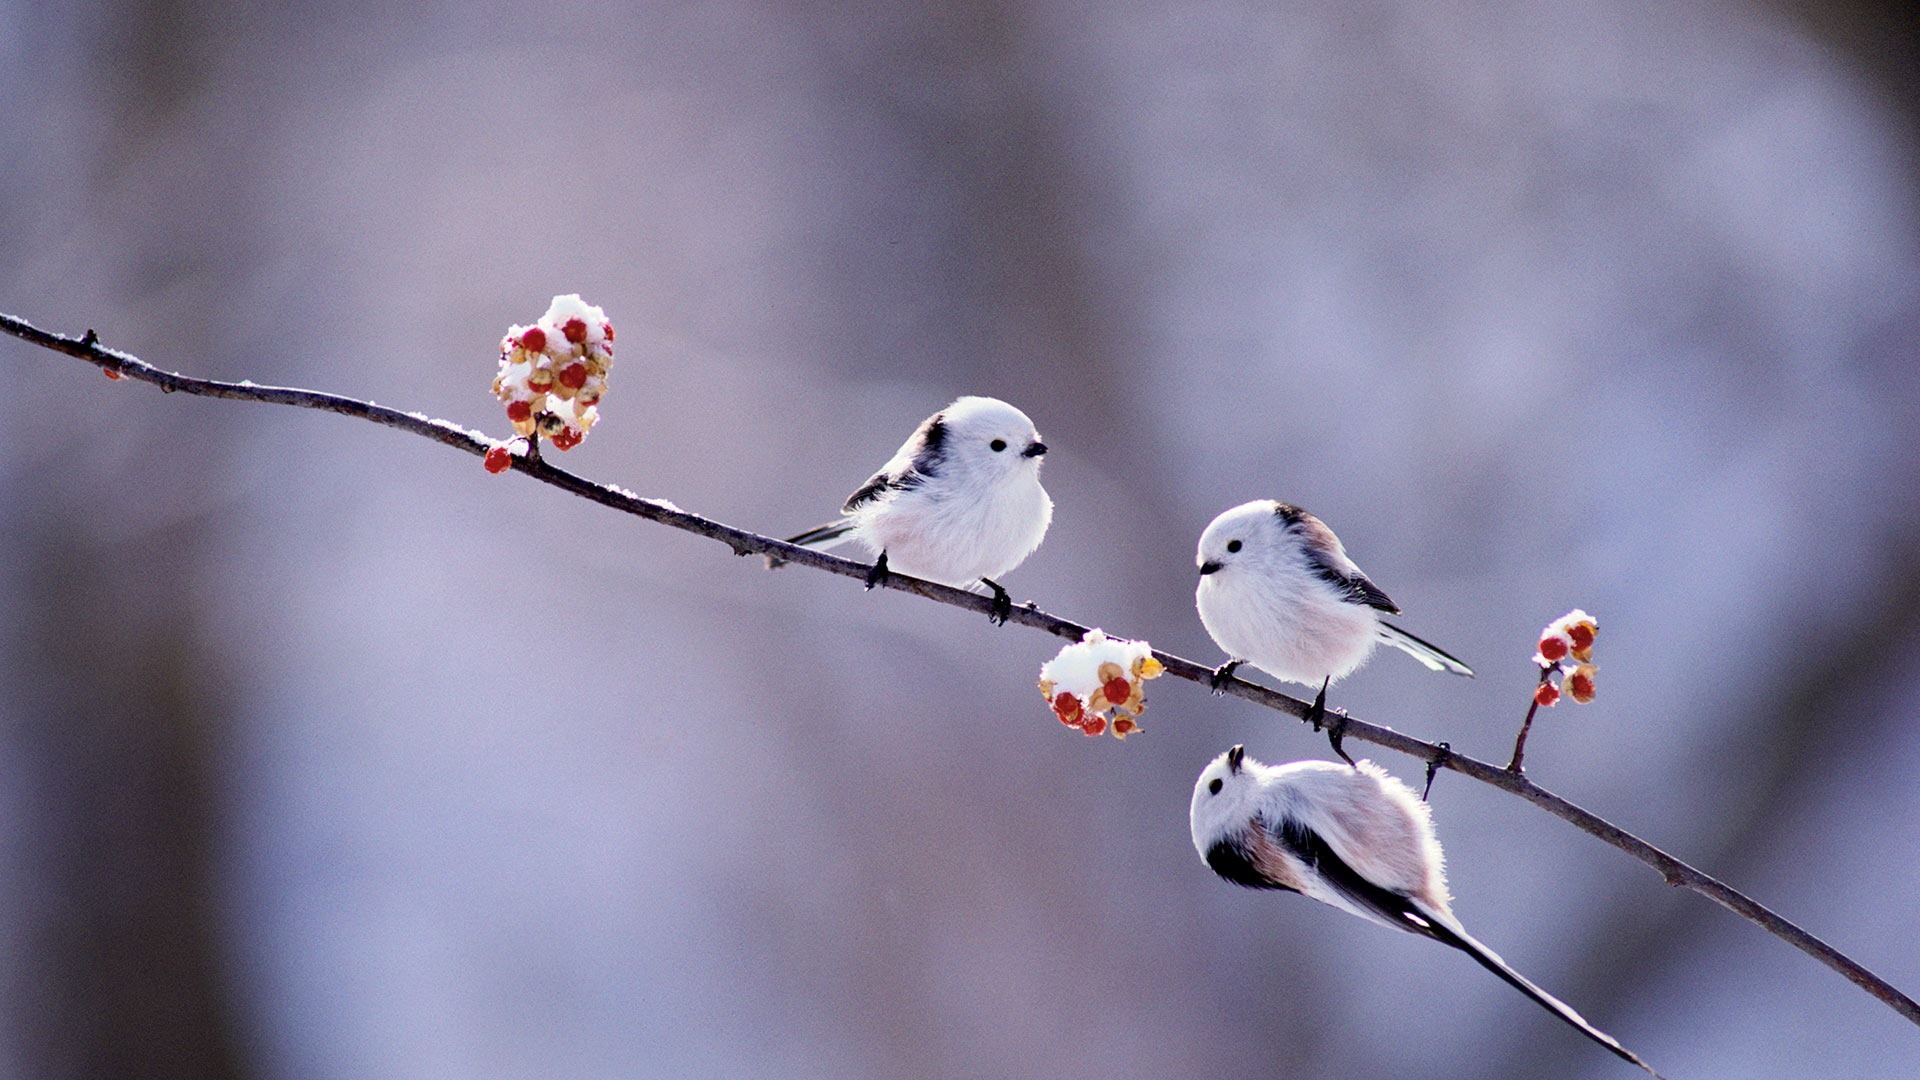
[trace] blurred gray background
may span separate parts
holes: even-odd
[[[0,308],[197,375],[319,387],[506,433],[488,388],[500,333],[573,290],[609,311],[620,338],[604,420],[565,466],[742,526],[782,535],[819,522],[930,412],[962,392],[1007,397],[1039,423],[1058,517],[1044,548],[1007,580],[1016,597],[1211,664],[1220,659],[1191,610],[1193,541],[1214,513],[1250,497],[1286,497],[1324,516],[1420,633],[1479,668],[1468,683],[1384,653],[1334,694],[1354,714],[1502,761],[1528,698],[1534,630],[1574,605],[1600,617],[1600,701],[1545,712],[1526,760],[1535,778],[1746,890],[1909,990],[1920,993],[1920,643],[1907,622],[1920,599],[1920,300],[1915,27],[1905,6],[1692,2],[433,5],[379,17],[350,4],[0,2]],[[1199,767],[1234,741],[1269,761],[1327,753],[1297,722],[1162,679],[1137,739],[1085,739],[1056,724],[1033,684],[1057,640],[805,570],[773,575],[709,542],[624,518],[419,440],[331,415],[163,395],[0,339],[11,407],[0,485],[0,1075],[24,1077],[1621,1077],[1631,1073],[1452,951],[1214,879],[1190,849],[1185,807]],[[1675,1077],[1920,1076],[1920,1031],[1810,959],[1517,799],[1444,775],[1432,796],[1462,918],[1483,940]]]

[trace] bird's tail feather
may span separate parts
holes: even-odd
[[[1431,934],[1435,939],[1465,952],[1476,961],[1590,1039],[1619,1057],[1658,1078],[1659,1074],[1648,1064],[1609,1035],[1591,1024],[1574,1009],[1537,986],[1511,968],[1500,956],[1448,920],[1426,915]]]
[[[1393,625],[1382,621],[1379,625],[1379,637],[1384,641],[1401,649],[1430,669],[1471,677],[1474,673],[1466,664],[1428,642],[1416,637]]]
[[[842,518],[808,530],[788,539],[787,542],[801,546],[816,548],[829,548],[845,541],[853,531],[854,525],[852,519]]]
[[[789,538],[786,542],[800,546],[824,550],[834,547],[850,539],[854,528],[853,520],[843,517],[816,527]],[[776,569],[785,564],[785,560],[769,554],[766,558],[768,569]]]

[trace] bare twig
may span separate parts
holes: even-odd
[[[1920,1026],[1920,1004],[1836,949],[1748,897],[1621,828],[1533,783],[1516,767],[1502,768],[1384,727],[1348,717],[1342,735],[1422,760],[1432,769],[1446,768],[1519,797],[1654,868],[1668,884],[1697,892],[1825,964],[1915,1024]],[[57,335],[0,312],[0,330],[31,343],[78,358],[125,377],[154,384],[164,391],[297,406],[354,416],[416,434],[482,456],[494,443],[481,435],[444,422],[337,395],[299,389],[199,379],[157,369],[128,354],[101,346],[91,328],[80,339]],[[595,484],[537,458],[515,456],[511,467],[532,477],[611,508],[721,542],[739,555],[760,554],[865,582],[870,566],[733,527],[609,485]],[[893,573],[883,586],[982,614],[992,611],[991,597]],[[1309,703],[1234,677],[1223,684],[1222,691],[1304,721]],[[1031,603],[1013,608],[1007,620],[1075,642],[1090,628],[1045,613]],[[1156,650],[1167,674],[1209,686],[1212,668]]]
[[[1513,752],[1507,770],[1517,774],[1521,772],[1525,744],[1536,714],[1540,706],[1538,694],[1538,686],[1545,686],[1555,669],[1551,667],[1542,667],[1539,682],[1517,736]]]

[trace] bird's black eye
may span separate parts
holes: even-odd
[[[1230,553],[1238,553],[1242,548],[1242,541],[1235,539],[1228,542],[1225,549]]]
[[[991,450],[997,453],[1005,450],[1008,444],[1005,440],[996,438],[990,442],[990,446]]]
[[[1210,794],[1216,795],[1221,791],[1223,784],[1223,780],[1217,777],[1210,781],[1208,788]]]

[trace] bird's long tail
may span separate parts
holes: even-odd
[[[1471,677],[1474,673],[1466,664],[1428,642],[1416,637],[1393,625],[1382,621],[1378,632],[1380,639],[1403,650],[1430,669]]]
[[[796,545],[824,550],[837,546],[850,539],[854,528],[854,522],[849,518],[843,517],[808,530],[790,538],[786,542]],[[766,561],[769,569],[776,569],[784,564],[784,560],[768,554]]]
[[[1648,1064],[1609,1035],[1595,1027],[1570,1006],[1543,990],[1515,971],[1497,954],[1448,920],[1428,915],[1429,934],[1437,940],[1466,952],[1473,959],[1593,1041],[1617,1056],[1658,1078],[1659,1074]]]

